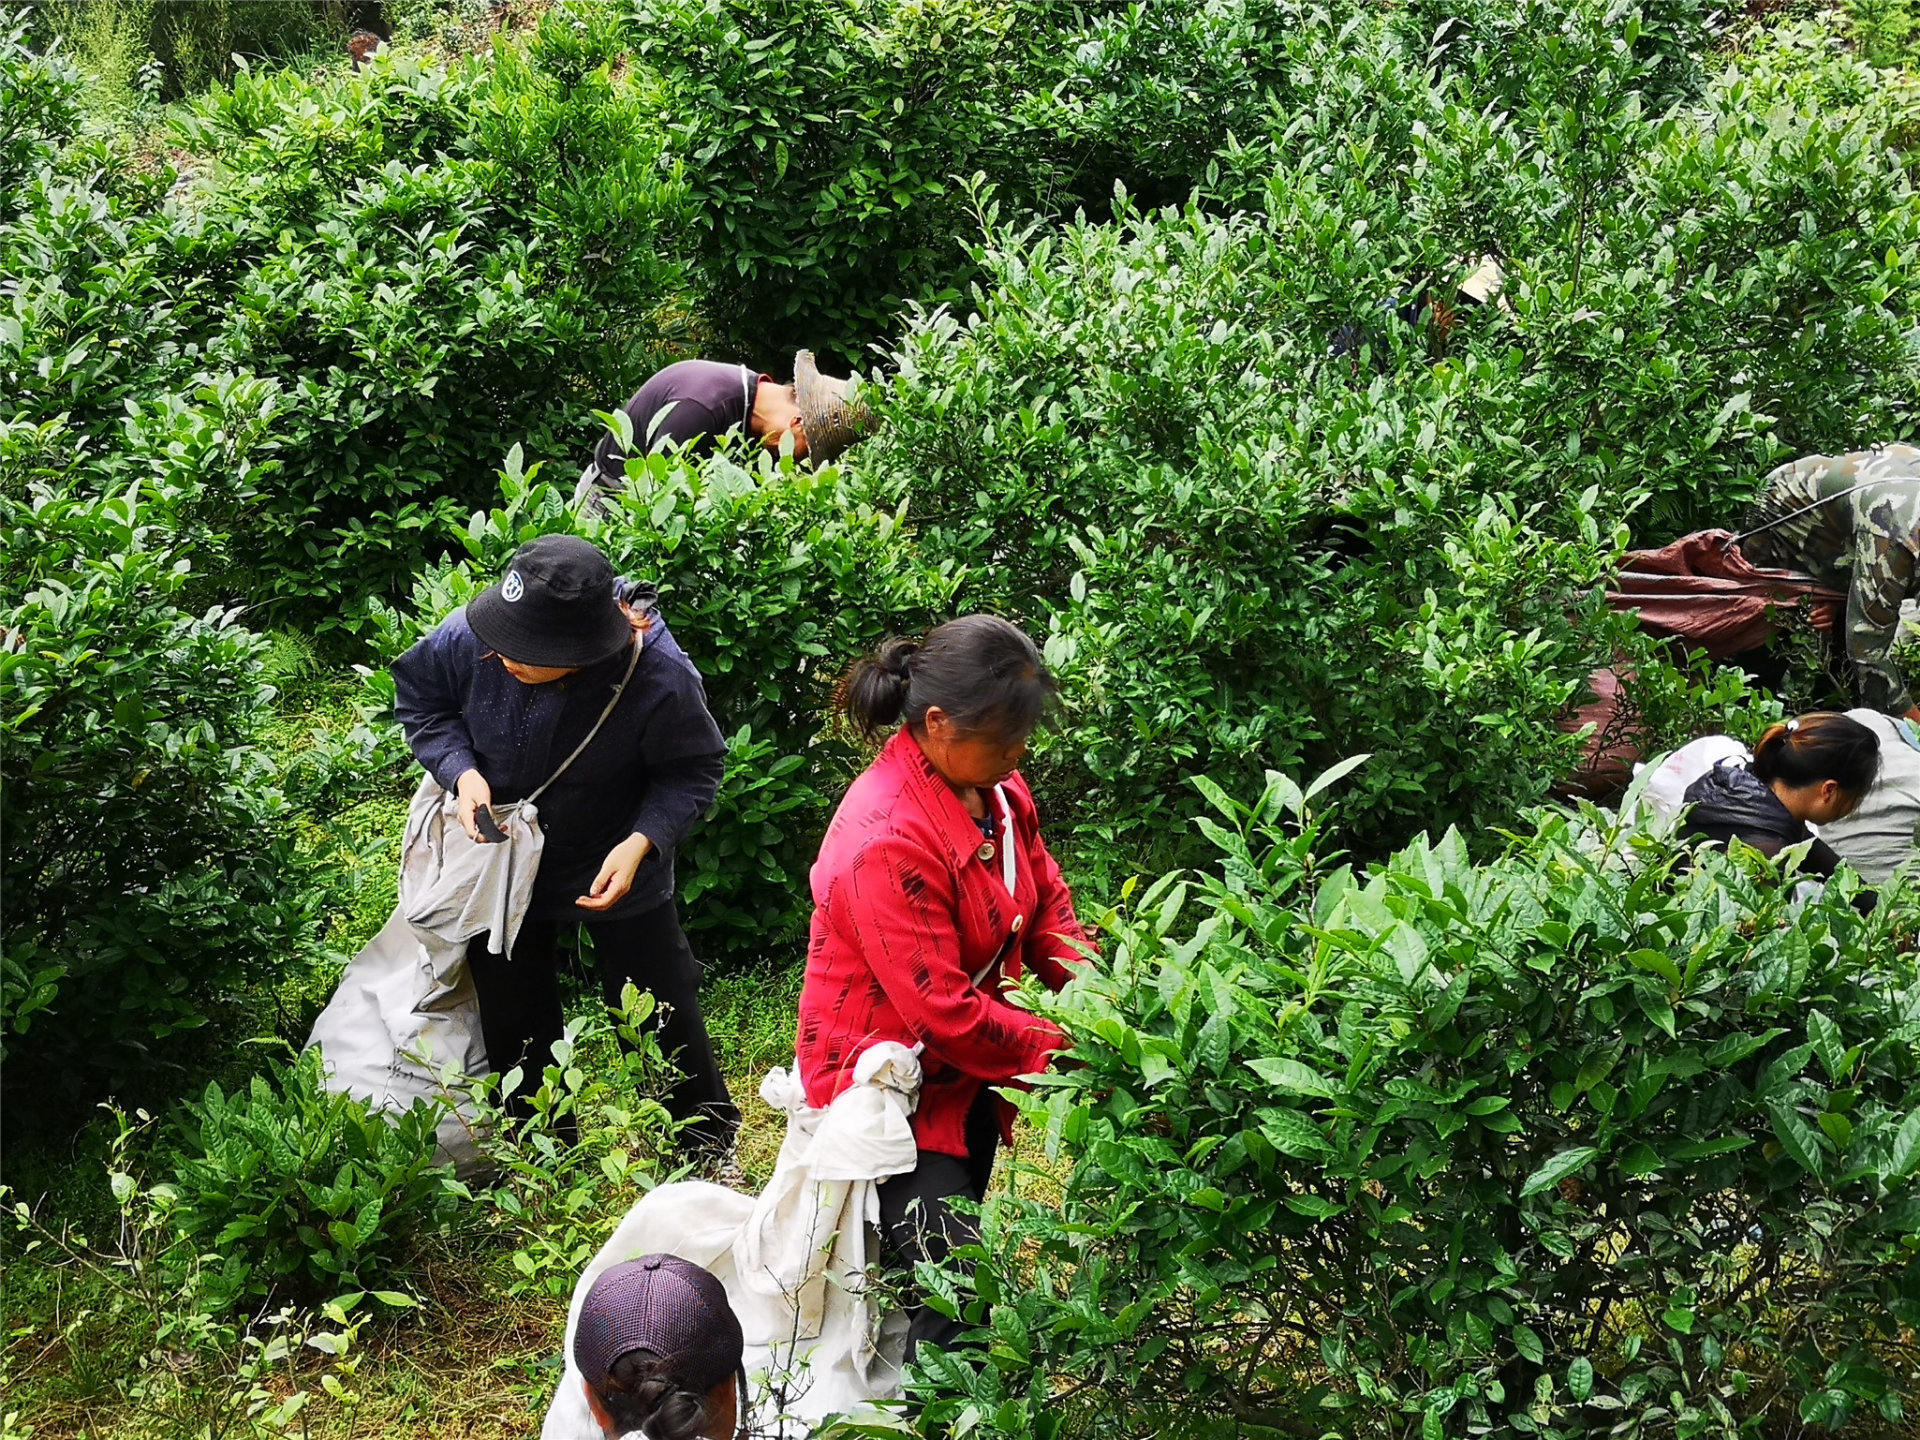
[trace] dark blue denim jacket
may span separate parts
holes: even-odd
[[[530,914],[543,919],[615,919],[636,916],[665,902],[674,892],[674,853],[712,802],[724,771],[725,741],[707,708],[701,677],[656,614],[628,689],[591,744],[537,803],[545,841]],[[514,679],[471,631],[462,608],[393,663],[397,715],[415,757],[451,793],[463,771],[475,767],[488,782],[496,804],[523,798],[541,785],[588,733],[625,671],[628,651],[557,681],[531,686]],[[581,912],[573,902],[586,893],[608,852],[634,832],[646,835],[653,846],[624,899],[606,912]],[[623,599],[635,588],[622,581]]]

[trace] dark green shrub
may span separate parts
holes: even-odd
[[[175,1225],[197,1250],[219,1256],[219,1274],[207,1276],[209,1302],[219,1306],[269,1296],[313,1299],[353,1289],[389,1288],[407,1243],[446,1222],[467,1193],[447,1168],[434,1164],[439,1108],[423,1101],[396,1118],[323,1086],[321,1055],[311,1050],[230,1095],[216,1083],[182,1106],[175,1122],[178,1147],[172,1177]]]
[[[571,31],[554,21],[521,47],[499,45],[491,62],[432,69],[403,56],[384,57],[358,75],[311,81],[282,73],[240,77],[201,105],[183,135],[219,169],[206,186],[197,266],[224,279],[216,342],[239,363],[280,378],[292,401],[280,428],[282,477],[234,555],[248,591],[340,625],[339,601],[404,591],[408,576],[443,550],[444,523],[485,502],[499,458],[515,443],[551,460],[583,458],[593,443],[586,410],[622,400],[659,354],[656,316],[681,274],[659,243],[679,204],[628,83],[614,79],[604,61],[585,71]]]
[[[1796,1410],[1805,1423],[1896,1422],[1914,1401],[1911,1333],[1920,1316],[1920,992],[1912,944],[1920,897],[1900,886],[1863,920],[1845,880],[1802,900],[1762,856],[1702,854],[1687,872],[1671,847],[1618,833],[1605,812],[1545,816],[1497,862],[1477,867],[1454,832],[1359,872],[1320,852],[1325,830],[1300,788],[1276,775],[1250,807],[1203,784],[1221,819],[1204,823],[1220,854],[1220,875],[1167,875],[1109,915],[1101,967],[1059,998],[1033,997],[1073,1038],[1071,1062],[1018,1102],[1055,1157],[1061,1202],[1009,1198],[990,1208],[985,1257],[947,1298],[983,1324],[968,1350],[927,1363],[930,1418],[1003,1435],[1054,1435],[1069,1416],[1087,1433],[1214,1433],[1233,1423],[1338,1435],[1611,1434],[1735,1436]]]
[[[1060,209],[1070,201],[1097,215],[1107,210],[1116,181],[1146,206],[1183,203],[1196,188],[1218,179],[1218,161],[1234,142],[1257,141],[1309,104],[1316,74],[1299,64],[1298,38],[1325,21],[1297,0],[1207,0],[1179,6],[1107,2],[1030,8],[1031,24],[1051,35],[1022,118],[1043,137],[1061,175]]]
[[[871,339],[894,329],[905,301],[953,298],[968,275],[965,238],[975,227],[965,178],[979,171],[1017,206],[1039,203],[1052,188],[1047,158],[1026,136],[1014,113],[1027,87],[1032,50],[1047,42],[1049,8],[1009,3],[930,4],[889,0],[637,0],[632,32],[635,55],[658,77],[657,114],[673,154],[685,167],[704,307],[723,342],[770,365],[801,344],[858,357]]]
[[[218,469],[229,484],[244,487],[272,392],[258,381],[228,378],[189,405],[130,420],[127,467],[137,475],[121,493],[91,494],[85,452],[57,427],[0,426],[0,573],[2,577],[0,679],[10,698],[0,732],[6,933],[5,980],[10,1096],[19,1082],[43,1094],[137,1062],[144,1043],[199,1024],[241,984],[295,962],[312,947],[317,908],[312,865],[299,851],[279,761],[255,747],[273,696],[259,674],[263,641],[229,607],[190,608],[203,473]]]
[[[859,483],[910,505],[927,560],[967,572],[960,604],[1000,609],[1044,630],[1081,710],[1041,762],[1055,814],[1171,860],[1190,802],[1180,778],[1198,768],[1250,782],[1265,768],[1316,768],[1357,747],[1382,755],[1343,814],[1345,838],[1377,855],[1425,826],[1458,822],[1474,833],[1543,795],[1572,752],[1554,721],[1593,668],[1630,643],[1594,601],[1631,516],[1651,543],[1686,525],[1731,522],[1783,448],[1846,448],[1904,430],[1920,380],[1910,332],[1920,209],[1889,137],[1909,103],[1866,88],[1869,72],[1789,36],[1759,47],[1683,112],[1649,114],[1663,48],[1612,35],[1593,7],[1567,5],[1550,29],[1566,92],[1541,89],[1512,117],[1485,108],[1469,72],[1432,74],[1388,18],[1303,16],[1289,53],[1321,81],[1283,130],[1233,157],[1240,185],[1266,162],[1263,214],[1217,218],[1196,207],[1058,228],[995,224],[973,257],[982,276],[967,313],[924,313],[897,348],[885,428],[848,458]],[[1385,301],[1459,278],[1477,251],[1503,255],[1509,279],[1502,304],[1409,325]],[[1572,111],[1581,107],[1591,142],[1615,160],[1588,169]]]
[[[402,593],[412,572],[444,551],[444,525],[486,499],[499,458],[516,442],[549,459],[584,457],[594,440],[587,411],[622,399],[660,355],[659,316],[682,274],[662,243],[681,202],[672,176],[662,172],[632,88],[557,21],[493,58],[439,69],[393,55],[356,74],[243,73],[175,119],[192,157],[185,177],[71,141],[71,78],[5,44],[7,164],[25,171],[17,214],[0,228],[0,274],[7,275],[0,372],[12,420],[65,421],[85,443],[97,489],[120,483],[118,431],[127,399],[149,408],[225,369],[272,377],[281,391],[272,437],[282,469],[268,490],[214,486],[209,497],[232,523],[216,598],[254,601],[320,629],[352,624],[360,597]]]

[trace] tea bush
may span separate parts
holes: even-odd
[[[1202,768],[1249,783],[1265,767],[1319,767],[1356,748],[1382,755],[1343,814],[1345,838],[1376,855],[1430,824],[1480,827],[1543,795],[1573,752],[1553,721],[1597,662],[1632,653],[1652,688],[1690,689],[1597,609],[1593,595],[1636,523],[1660,540],[1678,523],[1729,523],[1782,449],[1842,448],[1906,430],[1920,376],[1911,327],[1920,208],[1891,138],[1913,112],[1862,66],[1789,33],[1704,87],[1697,102],[1653,117],[1645,106],[1679,87],[1663,70],[1671,45],[1609,30],[1599,11],[1567,6],[1545,45],[1565,75],[1605,96],[1582,113],[1619,162],[1600,171],[1570,163],[1570,89],[1530,91],[1510,117],[1465,101],[1500,83],[1491,58],[1431,77],[1393,22],[1335,14],[1301,21],[1289,54],[1325,81],[1283,131],[1242,148],[1233,163],[1267,171],[1261,213],[1219,217],[1195,206],[1057,226],[990,221],[968,307],[923,312],[896,349],[883,430],[848,459],[859,482],[910,506],[927,559],[967,573],[961,604],[1001,609],[1042,630],[1083,709],[1041,763],[1067,804],[1135,847],[1181,834],[1185,774]],[[1499,304],[1398,313],[1385,299],[1449,295],[1477,249],[1502,255],[1508,282]]]
[[[77,129],[80,115],[79,98],[80,78],[71,63],[59,56],[30,59],[25,50],[27,19],[23,12],[0,15],[0,115],[0,185],[0,221],[11,219],[20,189]]]
[[[1897,1422],[1914,1401],[1912,1333],[1920,1311],[1920,990],[1913,947],[1920,897],[1902,884],[1863,919],[1846,879],[1807,900],[1756,852],[1694,857],[1642,835],[1621,834],[1605,811],[1545,815],[1495,863],[1476,867],[1456,832],[1361,870],[1324,851],[1324,817],[1312,803],[1332,774],[1306,789],[1275,775],[1250,805],[1207,785],[1219,872],[1167,875],[1106,918],[1108,961],[1057,997],[1032,996],[1074,1041],[1067,1064],[1017,1101],[1056,1159],[1061,1203],[1009,1197],[989,1207],[986,1246],[945,1282],[946,1303],[980,1322],[970,1348],[925,1363],[930,1419],[1005,1435],[1055,1435],[1065,1422],[1135,1433],[1154,1415],[1182,1434],[1234,1423],[1349,1435],[1608,1434],[1737,1435],[1793,1410],[1809,1425]]]
[[[295,401],[282,437],[282,481],[268,508],[268,524],[243,558],[255,592],[322,611],[343,598],[404,591],[406,578],[443,546],[442,524],[485,499],[498,460],[515,443],[550,458],[586,451],[585,408],[625,394],[658,353],[657,315],[682,273],[659,243],[680,202],[671,177],[662,177],[636,100],[554,12],[524,48],[500,45],[492,62],[433,68],[401,55],[379,59],[359,75],[311,82],[282,73],[239,77],[182,125],[183,137],[216,168],[204,185],[200,266],[232,277],[219,338],[236,362],[279,377]]]
[[[258,435],[270,391],[259,382],[229,378],[180,408],[130,418],[126,488],[98,495],[86,488],[85,447],[58,426],[0,425],[0,573],[2,577],[0,675],[10,699],[0,731],[7,925],[5,987],[9,1068],[35,1075],[46,1093],[140,1063],[146,1043],[200,1023],[242,983],[296,963],[311,950],[319,902],[312,865],[297,849],[280,760],[254,744],[273,697],[260,672],[264,643],[229,606],[195,601],[203,473],[214,469],[239,486],[259,462]]]
[[[445,1224],[469,1194],[435,1158],[439,1106],[423,1101],[396,1117],[324,1087],[321,1054],[310,1050],[270,1076],[256,1074],[246,1088],[230,1094],[215,1082],[198,1099],[185,1101],[175,1119],[177,1150],[172,1177],[174,1225],[193,1247],[218,1266],[205,1276],[207,1302],[217,1308],[270,1296],[311,1301],[347,1291],[383,1288],[406,1245]]]
[[[661,239],[679,215],[680,189],[661,169],[632,90],[556,12],[524,46],[502,45],[492,61],[436,66],[396,53],[357,73],[244,72],[174,117],[189,169],[136,168],[115,150],[73,140],[67,111],[36,101],[60,71],[10,45],[4,69],[36,80],[0,92],[19,165],[36,160],[20,213],[0,229],[0,272],[9,276],[0,371],[16,420],[64,420],[87,441],[107,484],[124,400],[148,405],[227,369],[273,378],[284,396],[272,433],[282,469],[270,490],[234,492],[226,590],[324,628],[352,623],[342,604],[403,592],[413,571],[445,550],[444,526],[484,499],[500,457],[517,442],[551,458],[588,451],[587,407],[627,393],[663,347],[662,314],[683,274]]]
[[[476,1088],[477,1129],[494,1179],[483,1198],[489,1227],[511,1244],[509,1292],[568,1297],[582,1269],[646,1190],[686,1171],[672,1172],[677,1125],[662,1100],[679,1077],[647,1024],[656,1011],[653,997],[626,985],[620,1007],[569,1022],[544,1073],[486,1077]],[[505,1108],[507,1096],[522,1095],[529,1113],[517,1117]]]
[[[1025,205],[1047,190],[1045,163],[1013,117],[1051,8],[1006,3],[924,4],[884,0],[638,0],[630,33],[635,58],[658,77],[657,122],[686,172],[704,307],[724,342],[767,363],[798,343],[858,357],[872,337],[892,330],[905,300],[957,296],[970,208],[963,177],[983,171]]]
[[[1065,728],[1038,761],[1071,824],[1086,820],[1136,849],[1183,833],[1186,772],[1326,762],[1346,747],[1373,747],[1384,756],[1349,820],[1369,844],[1440,817],[1487,817],[1540,796],[1572,752],[1555,719],[1593,668],[1627,640],[1592,592],[1625,541],[1618,498],[1556,490],[1557,465],[1519,451],[1496,463],[1477,422],[1478,399],[1512,378],[1510,354],[1473,354],[1438,368],[1410,359],[1399,381],[1356,386],[1309,324],[1288,324],[1321,284],[1310,262],[1250,218],[1220,221],[1192,209],[1037,237],[1001,230],[978,257],[994,282],[965,324],[948,312],[927,316],[900,348],[887,428],[858,453],[862,479],[909,503],[926,556],[965,574],[960,604],[1012,613],[1042,632],[1072,700]],[[1385,279],[1386,257],[1367,245],[1348,268]]]

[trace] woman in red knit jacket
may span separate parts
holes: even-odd
[[[917,1168],[879,1185],[884,1239],[902,1263],[938,1258],[977,1236],[976,1219],[952,1212],[950,1198],[981,1199],[1013,1110],[992,1090],[1044,1069],[1066,1039],[1055,1025],[1009,1003],[1003,991],[1027,969],[1056,990],[1087,951],[1068,888],[1041,838],[1035,802],[1016,768],[1057,684],[1027,636],[1003,619],[974,614],[939,625],[920,644],[897,638],[851,668],[836,700],[842,712],[870,737],[897,720],[904,722],[839,805],[810,875],[815,908],[797,1030],[797,1058],[811,1105],[825,1106],[847,1087],[860,1052],[880,1040],[923,1045],[924,1079],[914,1120]],[[950,1344],[963,1327],[921,1304],[913,1314],[908,1343]]]

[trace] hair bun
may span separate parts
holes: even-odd
[[[856,729],[872,739],[881,728],[900,720],[906,707],[910,684],[909,672],[912,660],[921,650],[920,642],[903,637],[890,638],[871,654],[855,662],[836,689],[832,707],[852,722]]]
[[[918,641],[902,637],[896,637],[886,642],[875,655],[875,662],[882,671],[904,682],[910,679],[911,660],[919,653],[921,647]]]

